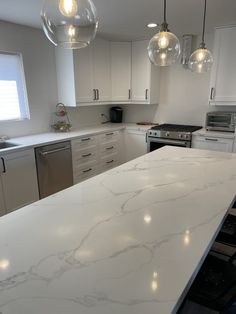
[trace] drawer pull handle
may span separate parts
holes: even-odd
[[[108,164],[110,164],[114,162],[114,160],[113,160],[105,162]]]
[[[6,168],[5,161],[3,157],[1,157],[3,168],[3,173],[6,173]]]
[[[211,88],[210,99],[211,100],[215,99],[214,98],[215,92],[215,88]]]
[[[88,157],[92,155],[91,153],[87,154],[82,155],[83,158]]]
[[[91,167],[90,169],[84,170],[83,173],[87,173],[93,170],[92,169]]]
[[[111,133],[107,133],[106,136],[110,136],[115,134],[113,133],[112,131]]]
[[[148,100],[148,94],[149,90],[147,88],[145,91],[145,100]]]
[[[114,146],[110,146],[112,147],[107,147],[106,150],[110,150],[114,149]]]
[[[89,141],[92,139],[90,138],[85,138],[81,139],[82,142]]]
[[[217,142],[219,140],[215,138],[205,138],[206,141],[212,141]]]

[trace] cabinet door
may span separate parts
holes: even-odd
[[[111,42],[111,71],[112,93],[112,101],[119,102],[119,101],[124,102],[130,101],[131,93],[130,95],[131,89],[131,43],[127,42]]]
[[[211,81],[211,85],[210,102],[219,102],[223,105],[231,105],[236,104],[236,74],[235,70],[236,66],[236,60],[235,56],[236,46],[236,27],[228,27],[226,28],[216,29],[214,47],[214,62],[212,70]]]
[[[93,44],[92,44],[87,47],[82,49],[75,50],[74,53],[74,70],[76,97],[76,101],[78,106],[81,103],[92,103],[95,99],[94,89],[93,68]]]
[[[97,97],[99,102],[103,102],[110,101],[111,99],[111,85],[110,62],[110,42],[100,38],[96,38],[94,42],[93,56],[94,58],[94,87],[97,91],[98,93]]]
[[[0,178],[0,216],[4,215],[6,213],[5,210],[5,206],[4,197],[2,184],[1,177]]]
[[[128,161],[132,160],[143,155],[147,153],[146,133],[139,131],[126,130],[125,133],[125,151],[126,153],[125,160]]]
[[[192,142],[192,148],[202,149],[206,150],[210,150],[224,152],[232,152],[233,150],[233,139],[227,139],[211,137],[208,137],[194,136]]]
[[[132,101],[143,102],[149,102],[150,96],[150,82],[151,68],[151,64],[148,57],[147,49],[148,45],[148,41],[138,41],[132,43]]]
[[[7,212],[10,212],[16,209],[33,202],[39,200],[36,169],[34,151],[33,149],[19,152],[11,153],[3,156],[5,163],[5,173],[2,174],[3,191],[5,199],[5,203]]]

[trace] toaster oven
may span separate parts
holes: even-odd
[[[208,112],[206,116],[206,130],[213,131],[220,131],[231,132],[235,132],[236,114],[236,113],[232,112]]]

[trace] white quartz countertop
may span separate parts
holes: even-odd
[[[115,124],[109,123],[107,124],[97,125],[88,127],[84,127],[79,129],[68,132],[53,132],[43,133],[32,135],[20,137],[12,138],[5,142],[10,142],[16,144],[17,146],[12,147],[5,149],[0,150],[1,154],[6,153],[13,152],[27,148],[40,146],[68,140],[72,140],[72,139],[90,135],[94,135],[102,133],[107,132],[126,129],[141,132],[145,132],[152,127],[151,125],[141,126],[134,123],[123,123]]]
[[[61,192],[0,218],[0,312],[4,314],[163,314],[175,313],[190,284],[196,275],[219,229],[236,194],[236,154],[231,154],[167,146],[81,183]]]
[[[204,128],[201,129],[194,132],[193,131],[193,135],[197,135],[204,136],[220,138],[225,138],[234,139],[235,137],[235,133],[229,132],[212,131],[208,131]]]

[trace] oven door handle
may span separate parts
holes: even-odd
[[[184,141],[172,140],[167,139],[163,139],[149,138],[148,141],[150,142],[159,143],[163,143],[169,145],[167,144],[179,145],[185,147],[186,147],[186,146],[188,142]]]

